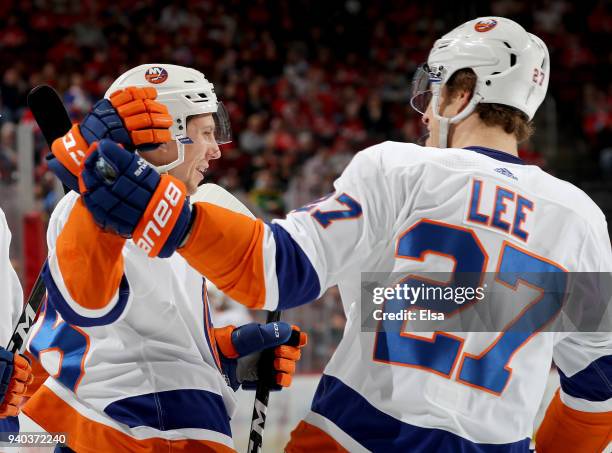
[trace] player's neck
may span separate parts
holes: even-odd
[[[464,148],[470,146],[479,146],[498,150],[518,157],[518,146],[517,141],[514,135],[506,133],[499,127],[489,127],[484,125],[478,121],[469,121],[473,119],[468,117],[467,121],[473,124],[467,124],[461,123],[453,130],[451,143],[453,148]]]

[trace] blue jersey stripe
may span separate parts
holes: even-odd
[[[316,392],[311,409],[331,421],[364,447],[374,452],[387,452],[404,451],[414,453],[524,453],[529,452],[529,438],[512,443],[504,444],[482,444],[472,442],[457,435],[440,429],[424,428],[405,423],[377,409],[358,393],[338,379],[328,375],[323,375]]]
[[[283,229],[279,224],[268,224],[273,234],[276,245],[276,270],[279,292],[279,297],[278,310],[286,309],[298,306],[312,301],[318,297],[320,290],[320,285],[317,274],[308,258],[301,248],[293,239],[287,231]]]
[[[49,268],[48,262],[46,262],[43,268],[42,275],[43,279],[48,295],[48,300],[51,306],[60,313],[64,321],[77,326],[87,327],[107,325],[110,324],[118,319],[126,307],[130,291],[129,284],[124,274],[122,278],[119,289],[119,297],[113,308],[106,315],[95,318],[83,316],[74,311],[70,305],[64,298],[56,285]]]
[[[559,368],[560,381],[563,391],[567,394],[574,397],[596,402],[605,401],[612,398],[612,355],[606,355],[592,362],[589,366],[568,378]]]
[[[2,433],[18,433],[20,428],[19,423],[18,417],[7,417],[0,420],[0,440],[7,441],[3,435],[2,437]]]
[[[205,338],[209,349],[217,367],[219,372],[223,374],[223,372],[217,351],[216,352],[217,345],[212,341],[215,339],[210,337],[214,335],[213,330],[214,327],[210,313],[211,309],[207,293],[207,286],[206,279],[202,278],[202,293],[203,315],[203,319],[204,323],[203,328]]]
[[[226,435],[231,436],[230,420],[221,396],[205,390],[189,389],[181,389],[134,396],[113,402],[104,409],[105,413],[113,419],[130,427],[147,426],[162,431],[189,428],[212,430]]]
[[[489,157],[500,161],[505,162],[516,164],[525,165],[525,162],[520,158],[499,150],[494,149],[480,146],[468,146],[463,148],[469,150],[470,150]]]

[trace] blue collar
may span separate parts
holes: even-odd
[[[480,154],[482,154],[497,160],[505,162],[523,165],[527,164],[521,159],[505,152],[489,148],[478,146],[468,146],[463,149],[471,150]]]

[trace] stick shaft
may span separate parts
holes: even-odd
[[[29,94],[27,102],[50,148],[55,139],[60,137],[69,131],[72,125],[68,114],[58,94],[50,86],[43,85],[35,87]],[[25,348],[30,331],[39,310],[43,303],[46,289],[43,282],[41,269],[8,344],[7,349],[14,353],[22,353]]]
[[[263,436],[265,425],[267,408],[269,399],[270,388],[267,380],[259,379],[256,391],[249,438],[248,453],[260,453],[263,445]],[[268,313],[266,323],[280,321],[281,311],[274,311]],[[260,365],[266,366],[269,359],[265,357],[264,352],[260,360]],[[258,375],[262,376],[261,371]]]

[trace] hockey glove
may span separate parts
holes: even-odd
[[[285,322],[275,322],[266,324],[251,323],[237,328],[230,326],[214,329],[214,335],[218,349],[223,372],[229,385],[235,390],[241,386],[247,390],[255,390],[258,381],[262,379],[266,381],[272,390],[279,390],[290,385],[295,371],[295,366],[301,355],[301,350],[307,343],[307,334],[303,332],[296,326],[292,326]]]
[[[110,98],[98,101],[90,112],[79,125],[75,124],[64,136],[55,140],[51,148],[51,154],[47,157],[49,167],[67,187],[78,192],[78,176],[91,144],[104,138],[108,138],[123,145],[126,149],[133,151],[137,148],[153,148],[172,139],[169,130],[173,121],[166,106],[156,101],[157,93],[154,88],[143,88],[129,87],[113,93]]]
[[[130,238],[151,257],[170,257],[179,246],[187,233],[190,224],[191,212],[190,204],[186,200],[186,190],[183,183],[170,175],[159,175],[146,161],[135,154],[129,152],[110,140],[105,139],[92,145],[88,152],[89,156],[79,177],[79,186],[85,205],[98,225],[104,229],[113,231],[124,237]]]
[[[5,349],[0,347],[0,419],[18,415],[20,406],[28,386],[33,382],[33,378],[32,369],[29,362],[24,356],[10,352]]]

